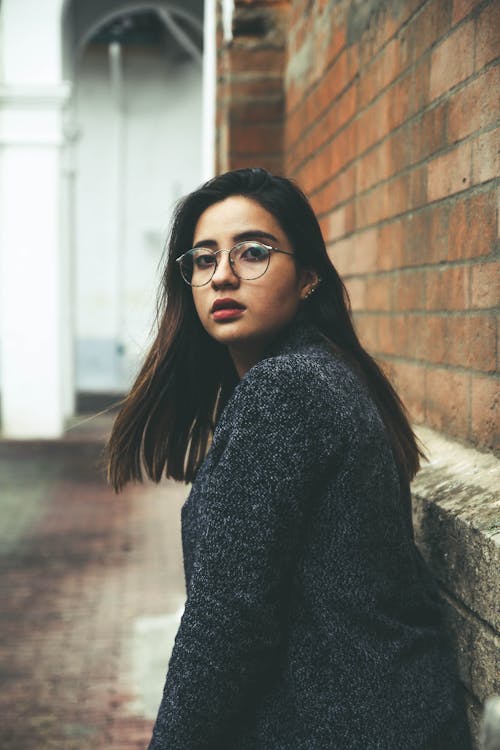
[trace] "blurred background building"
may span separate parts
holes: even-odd
[[[201,125],[213,121],[215,78],[213,62],[215,39],[203,49],[204,20],[203,0],[184,2],[125,2],[117,0],[3,0],[0,9],[0,150],[1,344],[0,373],[3,434],[12,437],[58,437],[77,406],[77,396],[105,394],[108,400],[126,390],[145,350],[153,317],[159,263],[173,205],[177,199],[213,173],[213,127]]]

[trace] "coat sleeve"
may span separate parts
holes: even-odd
[[[253,368],[239,386],[239,394],[228,406],[229,413],[223,415],[226,426],[231,425],[229,436],[215,462],[203,501],[204,528],[198,540],[185,608],[173,649],[163,695],[149,750],[214,750],[232,746],[230,739],[270,678],[270,669],[279,650],[282,634],[284,590],[303,527],[309,500],[339,452],[339,438],[329,405],[319,384],[305,380],[296,369],[275,362],[272,368],[265,361]]]

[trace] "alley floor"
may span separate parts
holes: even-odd
[[[106,485],[101,465],[103,440],[111,421],[102,417],[72,429],[62,441],[34,442],[0,441],[0,750],[146,750],[184,597],[180,533],[180,509],[189,488],[166,480],[162,485],[134,485],[118,496]]]

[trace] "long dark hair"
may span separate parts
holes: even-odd
[[[107,447],[108,477],[117,492],[130,480],[142,480],[144,474],[157,483],[165,476],[190,482],[206,454],[218,417],[238,378],[226,347],[213,340],[202,327],[194,307],[191,289],[181,278],[176,259],[192,245],[195,226],[202,213],[211,205],[233,195],[248,196],[276,218],[293,247],[299,266],[315,270],[323,281],[301,311],[328,338],[334,348],[348,360],[366,382],[386,426],[396,462],[403,476],[410,480],[419,468],[420,450],[401,401],[382,370],[360,344],[352,323],[348,295],[343,283],[329,258],[317,219],[305,195],[290,179],[272,175],[260,167],[234,170],[213,178],[182,200],[175,211],[167,250],[168,254],[157,304],[157,334],[143,365],[115,421]]]

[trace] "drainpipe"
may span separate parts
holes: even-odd
[[[114,293],[114,315],[117,344],[115,355],[115,382],[119,389],[123,389],[123,368],[124,346],[122,339],[125,328],[124,313],[125,273],[126,262],[125,251],[125,227],[126,213],[125,209],[126,187],[126,120],[123,69],[123,53],[121,44],[115,40],[108,47],[111,91],[116,110],[116,199],[115,218],[116,222],[115,233],[115,275],[116,283]]]

